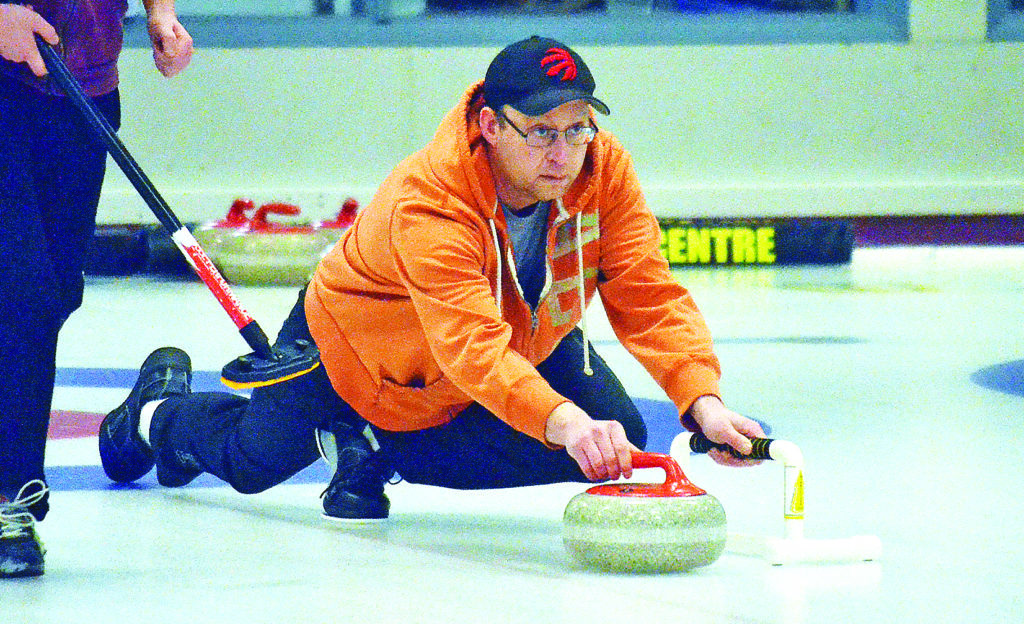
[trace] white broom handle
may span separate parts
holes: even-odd
[[[683,433],[678,436],[672,445],[673,449],[687,448],[695,453],[706,453],[712,449],[724,450],[737,457],[747,459],[769,459],[781,462],[784,467],[784,508],[783,513],[786,538],[799,538],[803,536],[804,507],[804,463],[801,451],[794,443],[784,440],[761,438],[752,439],[753,450],[750,455],[742,455],[730,446],[712,442],[702,433]]]

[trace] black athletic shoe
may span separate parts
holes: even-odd
[[[154,455],[150,446],[144,442],[139,433],[140,410],[146,403],[172,396],[186,395],[190,392],[191,364],[189,357],[184,351],[171,347],[164,347],[152,352],[141,366],[138,379],[124,403],[105,417],[100,426],[99,435],[99,451],[104,470],[110,479],[116,482],[127,483],[144,476],[154,466]]]
[[[12,502],[0,495],[0,578],[9,578],[39,576],[44,573],[44,559],[45,549],[35,530],[35,519],[28,508],[42,500],[48,489],[41,480],[33,480],[23,486]],[[36,492],[26,493],[35,487]]]
[[[347,425],[336,425],[332,430],[336,448],[336,470],[331,482],[322,494],[324,515],[330,519],[362,521],[387,519],[391,503],[384,492],[384,486],[395,473],[388,467],[381,453],[373,451],[365,438]]]

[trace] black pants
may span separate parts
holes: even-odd
[[[106,162],[106,152],[73,105],[64,98],[47,96],[8,78],[0,77],[0,494],[12,498],[27,481],[44,478],[44,454],[53,392],[58,333],[68,316],[81,305],[84,287],[83,271],[93,231]],[[116,128],[120,121],[119,97],[116,91],[94,101]],[[39,520],[44,516],[49,505],[45,501],[30,510]]]
[[[316,428],[327,428],[336,418],[362,429],[366,422],[335,393],[322,366],[312,372],[278,384],[254,389],[251,399],[224,393],[201,393],[168,399],[156,410],[156,417],[164,422],[152,441],[157,452],[157,470],[165,462],[183,462],[219,477],[242,493],[256,493],[282,482],[318,459],[314,435]],[[475,403],[446,425],[413,432],[392,432],[372,428],[390,465],[407,481],[461,489],[496,488],[588,480],[564,450],[554,450],[511,427]],[[610,369],[591,347],[592,377],[583,374],[582,339],[578,329],[568,335],[538,370],[556,391],[574,402],[594,418],[621,421],[631,442],[643,449],[646,442],[646,427],[639,413]],[[277,343],[303,338],[311,340],[303,309],[303,291],[278,336]]]

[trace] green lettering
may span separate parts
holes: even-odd
[[[686,250],[685,229],[677,227],[669,229],[668,236],[668,257],[670,264],[678,264],[686,262]]]
[[[710,236],[714,245],[714,262],[718,264],[724,264],[728,262],[729,241],[732,235],[732,230],[725,228],[714,228],[710,230]]]
[[[738,264],[743,263],[751,263],[755,262],[757,258],[756,243],[756,237],[754,232],[751,228],[738,227],[733,230],[733,262]]]
[[[711,234],[708,229],[692,228],[688,228],[687,233],[688,260],[691,264],[695,263],[706,264],[710,263],[711,257]]]
[[[774,239],[775,231],[774,227],[763,227],[758,229],[757,234],[757,239],[758,262],[762,264],[774,264],[776,260],[776,256],[774,252]]]

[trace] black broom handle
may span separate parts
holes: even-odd
[[[750,455],[743,455],[728,445],[724,444],[715,443],[710,440],[702,433],[693,433],[689,445],[692,452],[699,453],[707,453],[710,449],[715,449],[727,452],[740,459],[756,459],[760,460],[771,459],[770,452],[770,445],[775,440],[766,438],[757,438],[751,439],[752,447],[752,451]]]

